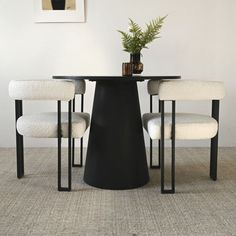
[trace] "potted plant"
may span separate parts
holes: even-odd
[[[65,1],[67,0],[51,0],[51,2],[53,10],[65,10]]]
[[[132,65],[133,74],[140,74],[143,70],[143,65],[140,61],[141,52],[143,48],[148,48],[147,45],[156,39],[159,38],[160,31],[162,27],[164,20],[167,16],[163,16],[165,17],[159,17],[151,21],[147,24],[146,25],[146,29],[142,30],[142,28],[136,23],[131,19],[129,19],[129,27],[128,32],[123,32],[125,31],[118,30],[119,33],[121,33],[122,37],[123,50],[129,53],[130,53],[130,62]]]

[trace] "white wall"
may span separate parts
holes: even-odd
[[[158,16],[169,14],[162,31],[162,38],[150,45],[150,49],[143,51],[144,75],[171,75],[180,74],[185,79],[222,80],[226,83],[227,95],[222,104],[221,113],[220,146],[236,146],[236,109],[235,105],[236,95],[236,27],[235,0],[147,0],[99,0],[95,1],[87,0],[86,5],[86,23],[65,23],[37,24],[33,22],[33,0],[0,0],[0,111],[0,147],[6,147],[15,146],[14,125],[14,103],[8,96],[8,82],[13,79],[50,79],[52,75],[121,75],[121,63],[129,59],[129,55],[122,51],[119,35],[116,29],[127,29],[127,22],[129,17],[142,24]],[[139,87],[142,113],[147,112],[149,108],[149,98],[146,91],[146,83],[140,83]],[[210,112],[209,104],[202,103],[198,105],[181,104],[177,106],[179,110],[188,109],[199,112]],[[26,103],[25,108],[26,112],[55,108],[54,104]],[[94,88],[94,83],[88,83],[85,105],[85,110],[91,112]],[[56,142],[30,139],[26,141],[26,146],[42,146],[54,144]],[[198,146],[209,144],[208,142],[189,142],[181,145]]]

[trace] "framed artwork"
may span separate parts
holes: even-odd
[[[84,7],[84,0],[34,0],[34,4],[35,22],[84,22],[85,20]]]

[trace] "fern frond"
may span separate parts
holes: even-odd
[[[140,26],[131,19],[129,17],[129,22],[130,20],[129,25],[129,32],[135,34],[133,35],[137,35],[137,36],[141,34],[142,34],[142,30]]]
[[[127,33],[123,31],[118,30],[119,33],[121,33],[122,42],[123,48],[124,46],[124,51],[134,54],[136,53],[140,53],[143,48],[147,48],[147,46],[146,45],[150,43],[154,40],[158,38],[159,38],[160,30],[161,29],[165,19],[168,16],[163,16],[165,17],[159,17],[149,22],[149,24],[146,24],[146,29],[144,32],[141,27],[131,19],[129,19],[129,33]]]

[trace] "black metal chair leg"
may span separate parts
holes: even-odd
[[[172,193],[175,193],[175,127],[176,119],[175,121],[176,117],[175,118],[176,111],[176,106],[175,101],[172,101],[172,122],[171,139],[171,147],[172,145],[171,152],[171,163],[172,161],[171,168],[171,174],[172,190],[171,188]]]
[[[80,139],[80,162],[79,164],[75,164],[75,140],[73,137],[72,142],[72,167],[83,167],[83,138]],[[84,96],[85,95],[81,94],[81,112],[83,112],[84,100]],[[75,112],[75,97],[73,100],[73,112]]]
[[[164,148],[165,148],[164,144],[165,140],[164,135],[164,129],[165,125],[164,120],[164,101],[161,101],[160,105],[161,109],[161,138],[160,143],[161,151],[160,155],[161,159],[160,165],[161,163],[161,193],[164,194],[171,194],[175,193],[175,101],[172,101],[172,129],[171,142],[172,146],[171,151],[171,189],[165,189],[165,171],[164,158],[165,160],[164,153]]]
[[[61,182],[61,101],[58,101],[57,104],[58,120],[58,131],[57,129],[58,137],[58,191],[62,191]]]
[[[76,167],[77,165],[75,163],[75,140],[76,139],[72,138],[72,167]]]
[[[72,179],[72,165],[71,160],[72,162],[71,157],[71,149],[72,133],[72,118],[71,105],[71,101],[69,101],[68,106],[68,191],[71,191]]]
[[[159,148],[160,144],[158,141],[159,146],[158,147],[158,156],[159,162],[158,162],[159,164],[157,165],[153,165],[153,142],[151,138],[150,141],[150,169],[160,169],[160,147]],[[150,113],[152,113],[153,101],[152,95],[150,95]],[[160,107],[159,108],[160,110]]]
[[[24,149],[23,140],[23,136],[18,133],[17,128],[16,129],[16,153],[17,171],[17,178],[21,179],[24,175]],[[15,109],[16,123],[18,119],[23,113],[23,109],[22,100],[15,100]]]
[[[215,181],[217,180],[217,164],[218,148],[218,135],[215,136],[215,137],[211,139],[211,143],[210,160],[210,178]]]
[[[164,176],[165,178],[164,171],[164,143],[165,142],[164,135],[164,101],[162,101],[160,105],[161,105],[161,137],[160,141],[161,147],[161,164],[160,162],[161,166],[161,193],[164,193]]]
[[[160,169],[160,165],[161,159],[160,161],[161,157],[161,143],[159,139],[158,141],[158,160],[159,166],[158,164],[157,168]]]
[[[61,101],[58,101],[58,191],[71,191],[72,168],[71,163],[71,146],[72,142],[71,138],[72,132],[71,133],[72,127],[71,108],[71,101],[69,101],[68,110],[68,187],[62,187],[61,184],[61,135]]]
[[[80,143],[80,162],[79,167],[83,167],[83,138],[81,138]],[[84,110],[84,94],[81,94],[81,112],[85,111]]]
[[[75,165],[75,140],[76,139],[72,138],[72,167],[76,167],[78,165]],[[73,100],[72,111],[75,112],[75,97]]]
[[[210,178],[215,181],[217,180],[217,168],[218,150],[218,131],[216,135],[216,136],[211,139],[210,159]],[[219,128],[219,100],[213,100],[212,103],[212,116],[218,123],[218,130]]]
[[[150,137],[150,168],[152,168],[152,139]]]
[[[80,162],[79,167],[83,167],[83,138],[81,138],[80,141]]]
[[[158,167],[160,170],[160,165],[161,159],[160,161],[161,157],[161,143],[159,139],[158,142],[158,163],[159,163]],[[159,102],[158,108],[159,114],[161,112],[161,108],[160,99]]]

